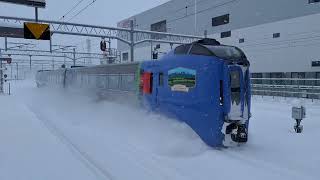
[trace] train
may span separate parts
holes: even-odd
[[[119,97],[125,100],[125,102],[138,102],[138,104],[147,109],[184,122],[191,127],[196,134],[208,145],[212,147],[227,147],[245,144],[248,140],[249,121],[251,117],[251,97],[250,74],[250,64],[244,52],[237,47],[220,44],[217,40],[205,38],[191,43],[178,46],[158,60],[151,60],[138,62],[92,66],[90,67],[62,68],[58,70],[45,71],[41,70],[36,73],[36,83],[38,87],[74,89],[93,94],[100,98],[105,98],[114,100]]]

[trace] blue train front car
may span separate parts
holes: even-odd
[[[36,78],[38,87],[62,88],[79,90],[102,98],[106,98],[111,100],[121,98],[127,102],[132,100],[135,105],[137,100],[141,100],[142,104],[147,108],[185,122],[201,137],[204,142],[213,147],[230,146],[248,141],[248,127],[250,115],[250,92],[249,63],[243,52],[237,47],[221,45],[216,40],[210,39],[205,39],[189,44],[181,45],[158,61],[150,61],[121,64],[104,65],[89,67],[80,67],[68,69],[63,68],[55,71],[38,71]]]
[[[159,61],[147,61],[142,63],[140,68],[141,76],[141,90],[144,104],[153,110],[167,115],[185,122],[199,135],[204,142],[213,147],[230,146],[247,142],[248,138],[248,128],[250,116],[250,104],[251,102],[249,70],[249,63],[244,53],[238,47],[220,45],[220,43],[211,39],[205,39],[194,43],[178,46],[176,49],[165,56]]]

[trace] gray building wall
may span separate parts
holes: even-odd
[[[197,25],[196,32],[194,27],[195,21],[195,0],[173,0],[164,4],[128,18],[134,20],[136,29],[150,30],[151,23],[152,24],[166,19],[168,32],[183,34],[202,35],[206,29],[208,34],[212,34],[230,30],[238,29],[287,19],[318,13],[320,12],[320,6],[317,4],[309,4],[307,0],[197,0],[197,14],[196,12]],[[225,25],[212,27],[212,18],[225,14],[230,14],[230,23]],[[129,48],[121,42],[119,42],[118,48],[121,50]]]
[[[197,0],[196,27],[195,26],[195,13],[194,0],[173,0],[164,4],[129,18],[134,20],[136,29],[150,30],[150,25],[165,20],[167,21],[167,32],[196,35],[202,35],[206,29],[210,37],[216,38],[223,43],[238,46],[244,50],[250,59],[252,66],[252,71],[260,73],[281,72],[314,72],[313,74],[320,72],[320,67],[311,67],[311,61],[315,60],[320,61],[320,49],[318,48],[320,43],[320,3],[309,4],[309,0]],[[212,18],[230,13],[229,24],[212,27]],[[150,44],[146,43],[135,47],[138,54],[146,53],[150,55]],[[220,39],[220,32],[232,30],[232,36],[229,38]],[[127,51],[129,47],[119,41],[118,48],[122,51]],[[273,33],[281,33],[281,37],[275,39],[272,37]],[[245,38],[245,43],[239,44],[239,38]],[[142,56],[144,60],[151,56]],[[149,47],[143,50],[143,47]]]

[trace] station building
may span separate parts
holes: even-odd
[[[206,30],[209,38],[214,38],[224,44],[237,46],[243,49],[251,63],[252,76],[259,78],[281,78],[285,77],[290,78],[320,78],[320,0],[271,0],[267,1],[257,0],[172,0],[154,8],[128,18],[118,23],[118,27],[128,27],[129,21],[133,20],[135,29],[202,36]],[[135,47],[135,60],[146,60],[151,59],[154,43],[145,43]],[[118,42],[118,48],[122,53],[122,61],[130,61],[130,50],[128,45]],[[172,48],[167,44],[160,44],[160,55],[167,52]]]

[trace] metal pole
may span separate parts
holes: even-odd
[[[109,48],[108,47],[109,54],[109,61],[112,61],[112,57],[111,46],[111,41],[110,37],[108,42]]]
[[[154,42],[150,41],[151,49],[151,61],[153,58],[153,43]]]
[[[29,58],[30,57],[29,63],[30,67],[30,72],[32,69],[32,56],[30,54]]]
[[[0,72],[0,80],[1,78],[0,82],[1,80],[0,85],[0,94],[4,93],[3,92],[3,76],[2,63],[2,59],[1,59],[0,60],[0,69],[1,67]],[[1,48],[0,50],[0,59],[1,57],[2,56],[1,53]]]
[[[11,95],[11,84],[9,82],[8,86],[9,84],[9,95]]]
[[[5,37],[5,51],[9,50],[8,49],[8,45],[6,44],[8,44],[7,39],[7,37]]]
[[[194,33],[196,36],[197,32],[197,0],[194,0],[195,5],[194,10],[194,19],[195,17],[194,21],[195,19],[194,24],[194,29],[195,33]]]
[[[108,47],[109,50],[109,54],[111,57],[111,40],[110,37],[108,42],[109,48]]]
[[[133,20],[130,20],[130,48],[131,62],[135,61],[134,60],[134,24]]]
[[[76,64],[75,50],[75,48],[73,48],[73,66],[77,65]]]
[[[13,75],[12,68],[12,64],[10,64],[11,70],[10,78],[13,79],[12,77]]]
[[[52,53],[52,38],[50,38],[50,53]]]
[[[52,59],[52,65],[53,71],[55,67],[54,64],[54,59]]]
[[[18,69],[19,71],[18,64],[16,61],[16,72],[17,70],[16,75],[16,79],[18,80],[19,79],[18,76],[19,75],[18,72],[19,72]]]
[[[35,21],[38,22],[38,7],[35,7]]]

